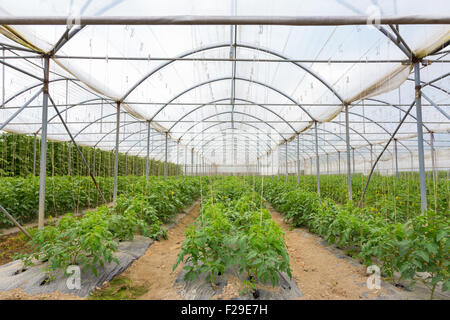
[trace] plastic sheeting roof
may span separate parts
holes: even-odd
[[[179,162],[190,162],[190,156],[185,150],[193,150],[204,155],[208,162],[219,164],[254,163],[257,157],[271,152],[287,141],[291,141],[299,133],[302,158],[314,157],[314,134],[313,121],[318,121],[319,155],[345,152],[345,128],[343,102],[349,103],[350,139],[359,156],[366,160],[370,145],[385,144],[415,97],[413,67],[408,56],[408,52],[432,62],[421,66],[422,91],[440,110],[422,97],[424,133],[435,132],[435,148],[450,148],[450,121],[444,114],[450,114],[450,66],[446,46],[450,40],[450,25],[401,25],[396,29],[382,24],[382,31],[373,25],[346,26],[206,25],[132,25],[105,25],[71,26],[68,40],[63,37],[69,26],[47,25],[25,26],[3,25],[0,29],[0,45],[3,49],[2,72],[2,107],[0,111],[0,122],[5,121],[40,90],[43,76],[43,59],[35,56],[59,48],[50,62],[50,79],[49,92],[78,143],[111,150],[115,145],[116,100],[122,100],[119,152],[146,156],[147,120],[152,124],[152,157],[163,159],[164,137],[160,132],[168,131],[171,139],[169,160],[176,161],[176,141],[180,142]],[[307,16],[404,15],[417,14],[450,16],[448,1],[440,0],[424,5],[423,1],[408,0],[370,1],[328,0],[314,1],[276,0],[216,1],[206,0],[122,1],[118,0],[48,1],[29,0],[25,3],[11,0],[3,0],[0,5],[0,16],[162,16],[185,15],[258,16]],[[39,135],[41,126],[42,95],[40,95],[3,130]],[[417,149],[415,107],[397,134],[399,151],[415,153]],[[69,137],[49,103],[48,139],[68,141]],[[290,158],[296,158],[294,143],[290,143]],[[396,41],[396,30],[405,42]]]

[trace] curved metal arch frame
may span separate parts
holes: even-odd
[[[40,82],[36,84],[35,84],[17,92],[12,95],[12,96],[5,100],[4,104],[0,105],[0,108],[2,108],[8,103],[21,95],[29,90],[31,90],[44,84],[42,83],[44,82]],[[49,80],[49,83],[61,81],[65,80],[74,81],[80,81],[80,80],[73,78],[57,78],[59,79],[55,79]]]
[[[240,129],[238,130],[244,131],[247,138],[247,135],[251,137],[251,133],[246,130]],[[220,130],[223,131],[230,129],[228,128],[225,128],[223,129]],[[270,149],[270,145],[266,142],[265,143]],[[191,147],[191,148],[193,147],[195,149],[196,146],[198,146],[198,144],[196,145]],[[219,137],[214,137],[214,139],[216,139]],[[141,151],[140,150],[138,154],[141,154],[139,153],[143,151]],[[220,137],[223,138],[223,136]],[[273,138],[272,141],[274,141]],[[213,140],[212,138],[211,140]]]
[[[150,77],[157,72],[167,66],[177,61],[178,60],[171,60],[166,62],[155,68],[147,74],[132,86],[122,97],[119,101],[124,101],[135,89]],[[344,104],[344,100],[332,87],[332,86],[313,71],[307,67],[297,62],[290,61],[295,65],[299,67],[311,75],[319,81],[325,86]],[[175,57],[178,58],[183,58],[193,54],[199,53],[205,51],[226,47],[226,48],[231,45],[228,43],[224,43],[220,44],[217,44],[191,50],[185,52]],[[289,58],[277,52],[270,49],[249,45],[251,44],[241,44],[237,43],[233,46],[251,49],[273,55],[285,60],[289,60]]]
[[[349,128],[349,129],[366,141],[369,144],[365,146],[362,147],[364,148],[368,148],[368,146],[372,145],[368,139],[361,134],[361,133],[350,127]],[[330,131],[322,128],[318,128],[318,130],[324,131],[333,134],[341,139],[344,139],[338,135],[337,134]],[[342,123],[334,121],[329,121],[327,122],[319,122],[322,123],[331,123],[336,124],[341,126],[345,126]],[[300,133],[295,132],[297,133],[294,134],[298,137],[302,134],[305,134],[308,130],[309,128],[306,129],[306,130]],[[284,142],[276,146],[280,147],[284,144],[286,143],[286,139]],[[270,152],[275,150],[271,150],[265,154],[265,156],[269,156]],[[335,148],[338,153],[340,151]],[[387,151],[390,153],[391,153],[389,150]],[[346,151],[342,151],[340,152],[344,152]],[[356,147],[355,150],[357,150]],[[354,114],[357,115],[359,114]]]
[[[267,135],[268,138],[275,143],[277,143],[269,134],[264,131],[260,128],[257,127],[250,124],[239,121],[234,121],[242,125],[246,125],[252,127],[266,135]],[[225,123],[217,123],[203,129],[203,131],[197,134],[192,138],[190,139],[188,143],[189,143],[195,138],[199,135],[212,128],[219,125],[223,125]],[[231,128],[222,128],[227,130]],[[239,130],[243,130],[241,129],[236,129]],[[228,112],[231,113],[231,111]]]
[[[84,106],[84,104],[94,101],[99,100],[104,100],[101,98],[95,98],[91,99],[85,100],[81,102],[70,106],[59,112],[61,114],[68,111],[73,108],[76,107]],[[48,120],[47,123],[48,124],[54,119],[58,117],[58,114],[56,114]],[[42,128],[41,126],[35,133],[37,134]],[[90,124],[94,123],[99,119],[97,119],[93,121],[95,122],[90,122]],[[73,137],[75,138],[78,134],[78,133]]]
[[[324,139],[325,138],[317,137],[322,140],[323,140],[329,144],[337,151],[337,149],[331,144]],[[319,147],[320,149],[325,152],[325,151],[320,145]],[[305,141],[313,143],[314,142],[307,140],[303,140]],[[213,139],[217,139],[217,137],[213,137]],[[313,135],[311,134],[304,134],[307,135]],[[228,128],[226,129],[230,129],[232,128]],[[259,154],[258,157],[256,158],[259,158]],[[311,150],[315,151],[312,149],[311,149]]]
[[[142,129],[142,130],[135,132],[131,134],[119,142],[119,144],[124,141],[130,137],[134,135],[148,130],[146,129]],[[115,129],[107,133],[99,140],[95,146],[100,142],[107,136],[114,132],[115,130]],[[134,122],[129,122],[122,125],[119,127],[123,127],[129,124],[135,124],[143,121],[132,121]],[[253,125],[245,123],[239,122],[236,123],[239,123],[244,124],[252,127],[258,130],[262,130],[261,129]],[[274,140],[269,136],[270,139],[276,143],[278,143]],[[161,133],[153,133],[157,135],[159,134],[162,135]],[[127,152],[127,153],[131,151],[131,147]],[[179,141],[182,139],[180,138],[177,140]],[[141,141],[139,141],[135,144],[137,144]],[[220,124],[224,124],[222,123],[217,123]],[[141,150],[138,154],[140,154]]]
[[[317,128],[318,131],[323,131],[334,135],[340,139],[341,140],[345,142],[345,141],[346,140],[337,134],[328,130],[321,128]],[[318,139],[325,141],[329,145],[331,145],[336,152],[336,153],[340,151],[332,144],[327,141],[326,139],[319,136],[318,135]],[[303,132],[302,135],[313,136],[315,136],[315,134],[306,132]],[[362,157],[365,161],[365,158],[363,154],[357,149],[355,147],[355,151],[357,151]],[[324,154],[329,154],[324,149],[319,146],[324,152]],[[314,145],[313,141],[306,140],[302,140],[305,141],[310,142]],[[315,156],[315,154],[312,155]]]
[[[172,102],[187,93],[193,90],[208,84],[221,81],[234,80],[244,81],[260,85],[277,93],[289,100],[297,106],[310,117],[312,121],[316,121],[305,108],[294,99],[287,94],[278,89],[271,86],[262,82],[245,78],[239,77],[220,77],[222,78],[211,79],[194,85],[184,90],[176,95],[170,99],[159,109],[155,113],[148,121],[153,121],[156,116],[165,108]],[[157,122],[157,120],[154,121]]]
[[[128,150],[124,153],[127,154],[134,148],[143,141],[145,141],[142,139],[140,140],[139,140],[134,144],[130,147],[129,146]],[[156,148],[160,146],[164,146],[165,144],[165,137],[164,139],[151,142],[159,142],[163,141],[164,143],[157,145],[157,147]],[[147,146],[143,146],[142,149],[135,155],[139,156],[142,151],[145,150],[146,150]],[[134,134],[140,133],[148,130],[146,129],[144,130],[142,130],[135,133]],[[176,144],[171,146],[168,145],[168,149],[173,147],[177,145]],[[154,148],[149,150],[151,151],[150,152],[156,149]],[[127,139],[125,139],[120,142],[123,142]],[[176,143],[174,142],[172,141],[172,143]],[[157,134],[156,135],[157,137]],[[120,143],[119,144],[120,146]]]
[[[211,142],[224,137],[222,136],[215,136],[205,142],[206,143],[200,144],[205,141],[202,141],[194,146],[194,148],[197,147],[203,148],[200,150],[204,150],[202,149]],[[250,132],[246,131],[247,130],[237,129],[246,133],[242,134],[241,132],[240,136],[246,137],[248,140],[248,141],[253,143],[256,144],[255,142],[260,141],[256,139],[250,139],[253,138],[253,137]],[[266,146],[270,149],[272,147],[264,140],[262,140],[262,144]],[[230,129],[232,128],[225,128],[220,131],[225,131]]]
[[[363,118],[378,126],[379,127],[389,135],[391,134],[389,131],[380,124],[374,120],[365,116],[353,112],[349,112],[349,114],[352,114]],[[397,106],[392,105],[385,102],[381,100],[371,99],[369,99],[378,102],[384,103],[389,106],[392,106],[400,110],[404,113],[406,113],[407,112]],[[404,144],[399,140],[397,140],[399,144],[403,146],[406,150],[411,153],[411,150]],[[423,123],[422,126],[429,131],[428,132],[428,133],[432,133],[431,132]],[[429,145],[431,144],[427,140],[423,140]],[[413,115],[409,114],[408,116],[412,116],[415,120],[417,120]],[[371,143],[366,139],[369,145],[374,145]],[[337,123],[332,121],[331,121],[333,123]],[[389,149],[388,152],[390,153]]]
[[[288,159],[290,159],[292,161],[297,161],[297,157],[291,153],[288,152]],[[366,159],[363,153],[361,153],[359,149],[355,149],[356,152],[360,154],[361,158],[362,157],[365,161]],[[208,151],[212,148],[214,148],[217,146],[209,146],[208,149],[205,150]],[[305,135],[311,136],[315,136],[313,134],[309,133],[305,133]],[[305,140],[303,140],[309,142],[313,145],[313,141]],[[345,141],[343,138],[337,135],[340,139]],[[308,159],[302,156],[301,156],[303,160],[304,160]],[[326,141],[324,138],[318,137],[320,139]],[[326,155],[327,153],[323,149],[319,146],[325,153]],[[304,151],[302,152],[305,153],[308,155],[310,154]],[[217,139],[217,137],[212,139],[211,140]],[[338,151],[334,146],[333,146],[336,151]],[[309,149],[312,150],[314,153],[314,150],[313,149]]]
[[[116,128],[115,128],[110,131],[102,136],[96,143],[94,146],[95,147],[97,147],[99,143],[109,135],[116,131]],[[133,121],[131,122],[124,123],[120,125],[119,124],[119,129],[124,127],[125,126],[133,124],[145,122],[143,121]],[[116,114],[112,114],[109,116],[114,115]],[[127,112],[123,112],[124,113],[126,113]],[[121,111],[121,115],[122,113]]]
[[[262,108],[270,112],[275,115],[288,125],[293,131],[294,132],[296,132],[295,128],[286,120],[281,116],[274,111],[269,108],[266,107],[259,104],[257,104],[250,100],[238,98],[234,98],[234,100],[252,103],[252,104],[248,106],[257,106]],[[220,101],[231,100],[230,98],[222,98],[224,99],[219,99],[203,104],[202,104],[185,114],[180,118],[169,128],[169,132],[182,120],[189,115],[198,110],[210,104],[220,102]]]
[[[404,113],[406,113],[406,111],[394,104],[389,103],[379,99],[369,98],[363,100],[367,100],[382,103],[387,106],[390,106],[395,108],[399,110]],[[426,123],[422,123],[422,125],[430,134],[431,130],[424,124]],[[417,119],[413,114],[409,113],[408,116],[413,118],[416,122],[417,120]],[[358,106],[362,106],[360,105],[358,104]],[[372,121],[374,121],[373,119]]]
[[[445,89],[435,85],[432,83],[433,81],[432,79],[430,82],[426,82],[421,80],[422,86],[422,88],[429,86],[435,89],[443,92],[447,94],[448,95],[450,95],[450,92],[446,90]],[[411,81],[413,82],[416,80],[408,78],[407,77],[407,81]],[[444,79],[448,74],[446,75],[442,79],[438,79],[440,80]]]
[[[150,154],[154,151],[160,148],[165,146],[165,139],[161,140],[156,141],[160,144],[154,144],[152,148],[150,148],[149,152]],[[146,146],[144,146],[140,151],[133,155],[136,156],[140,156],[140,153],[144,150],[146,150]],[[171,149],[177,146],[175,145],[171,145],[173,146],[168,146],[168,149]],[[131,147],[130,149],[125,153],[127,155],[131,150]],[[137,143],[132,147],[133,148],[135,147]],[[138,141],[138,143],[141,142],[143,141]],[[157,159],[156,157],[152,159]]]
[[[203,147],[212,141],[213,141],[219,138],[217,137],[213,137],[212,139],[208,140],[209,141],[200,146],[201,147]],[[297,159],[289,154],[288,154],[288,158]],[[314,150],[315,149],[309,148],[307,149],[310,150],[311,150],[313,155]],[[307,141],[309,143],[313,144],[313,142],[308,140],[304,140]],[[325,151],[323,148],[319,146],[322,150],[322,151],[326,152]],[[326,141],[324,142],[328,142],[324,139],[319,137],[320,139]],[[307,152],[303,151],[303,153],[310,154]],[[257,161],[259,158],[259,154],[257,157]],[[232,128],[228,128],[226,129],[230,129]],[[308,134],[306,135],[310,135],[312,134]],[[269,149],[271,148],[269,145]],[[331,143],[330,145],[332,146]],[[335,148],[334,145],[333,147]],[[215,145],[214,147],[216,147]],[[267,146],[267,143],[266,144]]]
[[[332,134],[342,140],[345,141],[342,137],[335,133],[330,131],[323,128],[318,128],[319,131],[323,131]],[[201,123],[201,121],[205,120],[211,117],[223,114],[231,113],[231,111],[227,111],[222,113],[211,115],[195,124],[197,124]],[[362,134],[355,130],[351,128],[349,129],[353,131],[360,136],[370,145],[370,143]],[[245,124],[265,133],[264,131],[257,127],[246,123],[238,122],[237,123]],[[224,123],[218,123],[212,125],[207,128],[204,129],[203,132],[213,127]],[[146,130],[147,129],[144,129],[138,132],[134,133],[133,134],[133,135]],[[277,144],[278,142],[274,140],[268,135],[269,138]],[[337,122],[330,122],[340,125],[343,125]],[[305,132],[302,134],[309,135],[313,135]],[[333,146],[337,153],[339,150]],[[226,130],[231,128],[224,128],[226,129],[221,129],[223,130],[221,131]],[[327,142],[326,140],[320,137],[317,138],[319,138]],[[198,135],[202,133],[198,133],[194,138],[198,136]],[[184,134],[179,138],[180,141]],[[193,138],[188,142],[189,144],[193,139]],[[321,148],[322,150],[326,154],[325,150]],[[364,160],[366,158],[361,154]],[[189,131],[191,129],[188,129],[185,133]],[[368,146],[364,146],[362,147],[368,148]],[[249,114],[243,113],[244,115],[248,115]],[[139,155],[142,151],[141,151],[137,154]],[[383,130],[387,131],[383,127]],[[132,149],[130,148],[131,149],[126,152],[128,152]],[[391,153],[389,150],[387,152]],[[359,150],[357,149],[355,148],[355,150]],[[360,153],[359,151],[356,152]]]
[[[197,134],[197,135],[192,138],[191,139],[188,143],[189,143],[196,137],[200,134],[208,130],[212,127],[223,123],[219,123],[210,126],[202,130],[202,132]],[[326,130],[322,128],[321,128],[317,130],[325,131],[331,133],[335,135],[339,138],[343,140],[343,138],[338,135]],[[215,115],[217,115],[229,113],[233,112],[231,111],[226,112],[217,114]],[[324,141],[331,145],[329,142],[324,139],[320,137],[317,137]],[[337,148],[336,148],[332,145],[336,152],[338,151]],[[323,148],[319,146],[322,150],[323,151],[326,153],[324,149]],[[208,117],[202,120],[201,121],[205,120],[210,117],[213,117],[211,116]],[[245,115],[250,116],[252,116],[245,113],[244,114]],[[310,135],[311,134],[303,133],[306,135]],[[276,141],[273,142],[277,143]],[[241,113],[240,111],[239,113]],[[214,114],[213,116],[215,116]],[[228,129],[230,129],[229,127]],[[235,112],[236,114],[236,111]]]
[[[268,138],[275,143],[277,143],[270,135],[262,130],[262,129],[248,123],[240,122],[241,121],[236,121],[236,123],[240,123],[240,124],[249,126],[267,135]],[[225,123],[216,123],[205,129],[208,129],[215,126],[220,125]],[[221,131],[229,129],[230,128],[223,128],[225,129],[221,129]],[[202,133],[200,133],[195,136],[197,136]],[[181,138],[181,136],[179,139],[180,142]],[[231,113],[231,111],[228,112]],[[241,130],[243,129],[238,129]],[[186,146],[188,145],[187,143]],[[245,131],[244,129],[243,131]],[[140,152],[142,152],[141,150]]]
[[[261,119],[260,118],[247,113],[239,111],[235,111],[234,110],[234,114],[240,114],[257,120],[271,128],[273,130],[285,140],[284,136],[276,129],[271,125],[265,121]],[[209,119],[213,117],[228,114],[233,112],[233,111],[224,111],[226,112],[222,112],[208,116],[197,122],[184,132],[180,137],[180,139],[189,131],[196,126],[204,121]],[[186,143],[189,145],[193,138],[195,138],[199,135],[197,134]],[[235,122],[239,123],[243,122],[239,122],[235,121]],[[220,124],[224,124],[222,123],[217,123]],[[204,132],[203,130],[202,133]]]

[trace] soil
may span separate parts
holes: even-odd
[[[74,295],[65,294],[60,292],[55,292],[43,294],[30,295],[24,292],[20,287],[16,289],[11,290],[4,292],[0,292],[0,300],[79,300],[83,299]]]
[[[14,260],[14,256],[19,253],[22,254],[26,253],[30,253],[31,251],[30,247],[25,244],[28,240],[23,234],[19,233],[20,234],[15,234],[0,236],[0,265],[8,263]]]
[[[335,300],[360,299],[374,298],[381,294],[384,289],[367,292],[366,282],[368,275],[366,275],[366,269],[363,265],[359,265],[340,258],[333,253],[320,243],[321,238],[309,232],[304,228],[296,228],[292,230],[279,213],[269,206],[268,207],[274,220],[279,224],[286,234],[286,243],[290,258],[290,265],[292,270],[292,274],[300,290],[305,295],[301,299]]]
[[[282,228],[286,234],[286,242],[288,249],[293,277],[304,296],[300,299],[317,299],[321,300],[328,299],[364,299],[377,297],[384,289],[368,292],[366,285],[367,276],[363,265],[357,265],[337,256],[320,243],[321,238],[310,233],[306,229],[298,228],[291,231],[288,224],[284,222],[282,216],[277,212],[269,207],[273,218]],[[132,286],[138,288],[144,288],[147,292],[139,296],[138,299],[183,299],[178,292],[181,288],[174,285],[176,278],[184,265],[180,264],[172,273],[172,267],[176,261],[181,245],[185,239],[184,229],[198,217],[199,205],[197,204],[186,216],[181,219],[175,227],[169,230],[169,239],[154,243],[145,254],[137,260],[120,276],[131,280]],[[213,299],[230,299],[239,296],[241,285],[239,280],[232,277],[221,293],[213,297]],[[108,290],[108,283],[102,289]]]
[[[200,204],[196,203],[178,223],[172,228],[168,230],[168,239],[155,242],[149,248],[146,253],[132,264],[120,277],[131,280],[131,286],[137,288],[144,289],[145,293],[140,295],[137,299],[148,300],[165,300],[169,299],[178,300],[183,298],[178,293],[179,288],[173,287],[178,273],[183,269],[183,264],[179,265],[176,270],[172,272],[172,267],[175,263],[182,244],[185,239],[185,230],[187,226],[194,222],[197,217],[199,212]],[[109,284],[105,284],[100,291],[105,290],[109,290]],[[98,294],[97,290],[94,294]]]

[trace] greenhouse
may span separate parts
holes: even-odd
[[[0,299],[182,299],[186,300],[391,299],[450,299],[450,49],[450,7],[447,0],[434,0],[430,6],[415,0],[332,0],[310,1],[280,0],[204,0],[128,1],[122,0],[0,1]]]

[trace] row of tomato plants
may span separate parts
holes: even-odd
[[[395,176],[374,174],[371,179],[363,204],[373,211],[385,217],[392,222],[403,222],[421,212],[420,187],[419,177],[417,173],[408,172],[404,173],[400,173],[398,180]],[[428,206],[440,214],[448,213],[450,209],[450,181],[447,176],[447,172],[439,172],[435,185],[431,175],[429,174],[426,180],[428,202]],[[347,175],[322,175],[320,178],[320,190],[323,197],[332,199],[338,203],[343,204],[347,202],[348,196]],[[359,173],[352,176],[352,187],[354,200],[359,201],[368,177]],[[306,190],[313,192],[317,189],[316,175],[300,176],[300,187]],[[293,183],[297,181],[297,177],[290,176],[287,180]],[[285,178],[281,176],[280,180]]]
[[[76,212],[86,208],[93,208],[103,204],[103,201],[90,177],[76,176],[58,176],[46,178],[46,191],[45,210],[47,216],[56,216],[70,212]],[[0,204],[21,224],[36,220],[38,214],[39,196],[39,177],[34,177],[30,176],[25,178],[19,177],[8,177],[0,179]],[[143,176],[120,176],[118,179],[118,194],[129,194],[134,191],[145,192],[153,188],[157,189],[162,188],[170,188],[171,184],[184,178],[169,177],[167,183],[161,177],[150,177],[148,182]],[[111,202],[113,198],[113,187],[114,179],[109,177],[96,177],[97,181],[106,201]],[[14,225],[4,215],[0,214],[0,228],[10,227]],[[156,206],[171,206],[171,202],[159,202],[157,199],[153,199]],[[158,209],[161,213],[169,209],[161,207]],[[150,193],[149,193],[149,197],[156,197]]]
[[[45,270],[50,281],[60,269],[66,272],[68,265],[78,265],[84,271],[90,270],[97,275],[97,270],[99,266],[103,267],[105,262],[119,261],[113,256],[120,241],[132,240],[136,234],[155,239],[167,238],[167,234],[162,224],[168,222],[184,207],[199,197],[199,178],[173,178],[166,181],[158,179],[147,180],[140,178],[126,188],[118,198],[116,203],[112,208],[105,205],[87,213],[80,217],[76,217],[72,214],[67,214],[55,223],[47,226],[40,230],[33,229],[29,231],[33,237],[27,244],[31,249],[31,253],[16,256],[24,262],[24,268],[31,266],[37,261],[46,261]]]
[[[198,275],[203,273],[207,274],[207,280],[214,284],[217,276],[222,274],[230,268],[237,268],[238,272],[244,276],[242,291],[255,290],[257,281],[270,282],[273,286],[279,283],[279,271],[285,272],[290,276],[289,258],[284,240],[284,233],[277,223],[273,221],[261,198],[244,179],[233,177],[226,178],[217,178],[208,185],[208,191],[202,203],[199,217],[186,231],[186,239],[182,246],[173,270],[184,260],[185,277],[187,281],[195,279]]]
[[[36,155],[34,158],[34,148],[35,144],[34,137],[22,134],[8,133],[0,133],[0,177],[13,176],[20,176],[24,177],[33,173],[33,167],[39,171],[40,159],[40,137],[36,141]],[[89,175],[88,171],[80,155],[72,143],[66,142],[48,141],[47,150],[47,171],[48,175],[56,176],[61,175]],[[92,170],[94,167],[96,174],[102,176],[114,176],[114,159],[115,155],[113,151],[107,151],[87,146],[78,146]],[[146,158],[142,157],[119,153],[119,175],[145,175]],[[154,159],[149,159],[149,166],[150,175],[164,175],[164,161],[158,161]],[[174,163],[168,162],[168,175],[175,175],[177,166]],[[178,168],[179,174],[183,173],[181,164]]]
[[[402,223],[393,223],[368,208],[360,208],[349,202],[344,205],[339,205],[329,198],[322,198],[315,192],[310,192],[298,187],[295,182],[286,182],[275,179],[266,179],[263,185],[260,179],[256,185],[256,189],[263,190],[264,197],[278,210],[284,214],[285,220],[290,222],[293,227],[305,226],[311,231],[320,235],[330,243],[356,252],[355,256],[367,265],[377,264],[390,281],[394,281],[394,272],[399,272],[402,279],[409,279],[413,285],[418,279],[430,288],[432,296],[438,284],[442,282],[442,290],[447,292],[450,288],[450,244],[448,240],[450,233],[448,214],[439,214],[430,209],[422,215],[418,215]],[[417,276],[422,272],[426,273],[430,276],[423,278]]]

